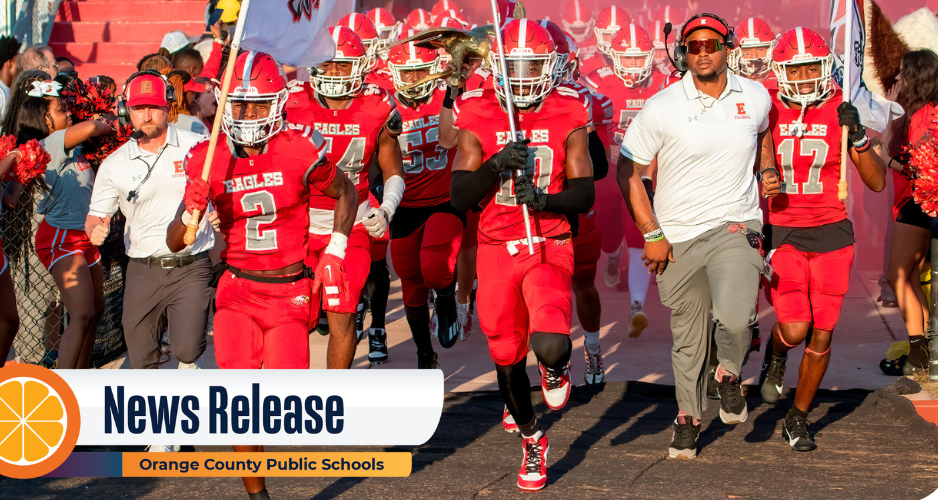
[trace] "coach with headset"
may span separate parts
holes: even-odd
[[[764,195],[781,191],[769,125],[770,97],[762,84],[738,77],[727,69],[727,56],[735,42],[732,30],[720,17],[707,13],[691,17],[681,30],[675,49],[674,66],[684,73],[682,79],[649,99],[628,128],[619,154],[617,180],[628,207],[645,239],[643,259],[650,272],[656,273],[661,301],[671,309],[672,360],[679,411],[669,452],[670,458],[694,458],[702,413],[707,408],[706,379],[711,327],[714,323],[720,365],[717,371],[721,398],[721,420],[731,424],[745,421],[748,413],[740,384],[740,370],[750,343],[749,325],[755,322],[759,276],[764,266],[760,253],[762,216],[759,206],[760,184]],[[642,174],[656,158],[658,167],[654,212],[642,183]]]
[[[124,87],[124,94],[118,102],[118,114],[121,120],[129,121],[135,130],[132,138],[103,161],[96,176],[85,230],[94,244],[101,245],[109,233],[111,216],[119,209],[126,218],[124,241],[127,254],[130,258],[125,283],[122,321],[131,369],[159,368],[163,330],[167,325],[171,350],[180,362],[180,368],[194,368],[206,345],[206,326],[211,295],[210,283],[212,266],[207,254],[214,244],[212,228],[207,218],[203,221],[194,244],[178,253],[171,253],[165,244],[167,228],[177,215],[178,200],[183,198],[186,184],[184,164],[189,149],[202,140],[202,136],[178,129],[168,122],[169,107],[176,97],[173,88],[166,78],[154,71],[145,71],[131,75]]]

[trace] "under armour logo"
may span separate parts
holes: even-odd
[[[700,116],[688,116],[688,122],[694,122],[698,121],[699,117]]]

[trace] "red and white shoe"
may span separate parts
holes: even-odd
[[[523,455],[523,459],[518,479],[518,488],[524,491],[537,491],[543,489],[546,484],[547,478],[547,461],[549,449],[549,443],[546,434],[542,431],[538,431],[533,437],[522,437]]]
[[[502,424],[505,431],[509,433],[515,433],[519,432],[519,428],[512,415],[511,415],[508,410],[506,406],[503,413]]]
[[[559,410],[563,408],[568,401],[572,387],[570,380],[570,365],[569,361],[562,369],[558,370],[551,369],[538,362],[541,378],[542,393],[546,404],[553,410]]]

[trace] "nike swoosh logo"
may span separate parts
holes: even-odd
[[[779,393],[780,395],[783,391],[783,386],[781,385],[775,385],[775,387]]]

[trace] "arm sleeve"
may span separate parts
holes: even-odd
[[[651,101],[647,103],[636,116],[628,128],[620,149],[621,154],[640,164],[649,165],[662,148],[664,138],[655,104]]]
[[[608,173],[608,160],[605,147],[597,131],[595,130],[589,134],[589,155],[591,159],[593,167],[593,180],[602,180]]]
[[[112,215],[117,212],[119,205],[119,193],[113,179],[113,163],[105,160],[99,169],[94,183],[88,215],[99,217],[104,217]]]
[[[197,76],[213,79],[218,79],[221,65],[222,53],[222,45],[216,41],[212,43],[212,50],[209,58],[205,63],[202,72]]]
[[[498,181],[500,176],[492,170],[489,164],[491,158],[474,171],[456,170],[451,173],[451,190],[450,194],[452,207],[460,211],[466,211],[479,204],[491,187],[494,182]]]
[[[559,193],[547,195],[544,211],[555,213],[587,213],[593,205],[595,192],[593,179],[589,177],[582,177],[567,180],[567,187]]]

